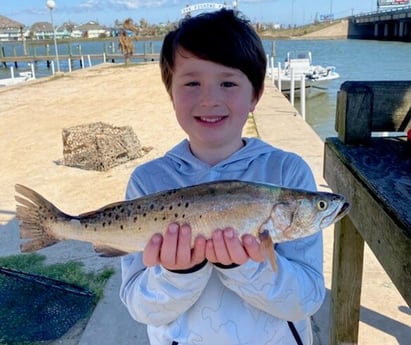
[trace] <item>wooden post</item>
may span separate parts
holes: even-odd
[[[358,336],[360,312],[360,302],[363,266],[364,241],[351,221],[349,217],[344,217],[341,221],[335,224],[335,234],[333,263],[331,297],[330,320],[331,320],[330,337],[330,345],[357,344],[358,340]]]
[[[371,126],[373,102],[372,92],[369,87],[360,84],[350,85],[343,85],[337,95],[337,105],[336,128],[339,137],[341,141],[347,144],[353,144],[367,141],[371,135]]]

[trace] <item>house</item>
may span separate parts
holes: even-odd
[[[76,38],[97,38],[110,35],[110,30],[109,30],[103,26],[94,21],[88,21],[90,22],[80,25],[73,29],[71,36],[71,37]]]
[[[4,16],[0,15],[0,41],[21,40],[24,33],[24,29],[25,25],[16,21],[10,19]]]
[[[52,24],[48,22],[35,22],[30,28],[30,37],[33,39],[40,39],[38,40],[47,39],[53,39],[54,37],[54,30]]]

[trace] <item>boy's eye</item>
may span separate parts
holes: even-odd
[[[199,84],[199,82],[193,81],[192,82],[188,82],[184,84],[187,86],[190,86],[191,87],[200,85]]]
[[[237,85],[233,82],[231,82],[225,81],[227,82],[223,82],[222,81],[221,86],[224,87],[228,88],[233,87]]]

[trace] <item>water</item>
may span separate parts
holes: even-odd
[[[411,43],[357,40],[280,40],[275,42],[275,64],[283,62],[288,51],[303,50],[308,50],[312,52],[314,64],[326,66],[334,65],[341,78],[330,82],[328,92],[306,101],[306,120],[322,139],[336,135],[334,128],[336,101],[337,90],[344,81],[388,80],[411,80]],[[80,43],[59,44],[59,53],[63,55],[70,51],[74,54],[83,54],[85,58],[85,66],[88,66],[87,54],[98,54],[118,52],[118,43],[114,41],[85,41]],[[136,53],[150,52],[159,53],[162,41],[145,42],[141,41],[134,41]],[[1,42],[0,49],[3,48],[7,56],[24,54],[22,44],[18,42]],[[54,45],[47,46],[28,46],[28,53],[32,55],[35,49],[37,55],[54,54]],[[52,75],[45,62],[36,64],[36,78]],[[271,55],[272,49],[272,40],[263,40],[264,46],[267,54]],[[0,78],[10,78],[10,70],[0,66]],[[68,71],[68,61],[61,61],[61,71]],[[17,73],[21,71],[30,70],[30,66],[21,63]],[[93,60],[92,65],[102,63],[102,60]],[[79,63],[75,62],[74,69],[80,68]],[[299,110],[299,102],[296,100],[295,107]]]
[[[329,136],[337,136],[334,127],[337,91],[342,83],[346,81],[396,80],[411,80],[411,44],[402,42],[392,42],[357,40],[283,40],[275,42],[275,64],[283,62],[288,51],[299,50],[311,50],[314,64],[326,66],[331,65],[336,67],[336,71],[340,74],[340,78],[330,82],[328,92],[306,100],[306,120],[313,128],[319,136],[323,139]],[[265,49],[271,55],[272,41],[264,41]],[[297,99],[294,106],[300,111],[300,105]]]
[[[82,55],[84,59],[84,66],[89,68],[89,63],[87,55],[97,54],[101,55],[101,58],[93,58],[90,64],[95,65],[103,63],[103,53],[110,54],[122,54],[119,49],[117,40],[113,41],[105,41],[100,40],[96,41],[89,41],[62,43],[58,43],[58,52],[61,56],[70,54],[77,55]],[[50,44],[36,45],[28,43],[26,47],[28,56],[51,56],[50,60],[54,60],[55,52],[54,44]],[[19,56],[24,56],[24,48],[22,42],[0,42],[0,50],[6,57]],[[141,54],[145,52],[150,53],[159,53],[161,47],[162,41],[134,41],[135,53]],[[35,64],[35,72],[36,78],[51,76],[52,72],[51,68],[47,66],[47,61],[40,61]],[[19,62],[18,69],[14,69],[16,77],[19,72],[30,71],[31,67],[29,63]],[[10,78],[10,68],[6,68],[0,64],[0,78]],[[69,72],[69,64],[68,60],[60,58],[60,70],[63,72]],[[72,61],[72,70],[81,69],[80,60]],[[8,63],[8,67],[14,66],[12,63]],[[137,59],[133,59],[132,62],[137,62]]]

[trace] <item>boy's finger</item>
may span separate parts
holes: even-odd
[[[203,262],[206,257],[206,244],[207,242],[205,238],[201,236],[200,236],[195,239],[194,243],[194,247],[192,251],[192,257],[191,255],[192,264],[196,265],[202,262]]]
[[[259,262],[261,262],[265,260],[265,255],[263,250],[261,246],[255,238],[255,237],[245,234],[242,238],[243,245],[249,257],[253,260]]]
[[[225,265],[231,264],[232,262],[231,258],[226,246],[224,235],[222,230],[217,230],[212,233],[212,238],[214,249],[215,255],[216,253],[217,262],[221,263]]]
[[[173,223],[169,225],[165,233],[164,232],[163,240],[160,253],[160,259],[161,263],[165,266],[171,266],[175,265],[177,257],[177,251],[179,232],[179,226]]]
[[[214,247],[213,243],[214,242],[210,239],[206,241],[206,243],[205,254],[208,261],[214,263],[218,261],[217,258]]]
[[[228,228],[223,231],[226,247],[230,257],[231,261],[237,264],[242,264],[247,261],[249,256],[248,255],[244,248],[242,243],[238,237],[237,233],[232,228]]]
[[[176,264],[185,266],[185,265],[189,266],[191,262],[191,229],[188,225],[184,225],[180,227],[178,237],[177,247],[176,260]]]
[[[155,265],[159,263],[160,261],[160,253],[162,242],[162,236],[159,234],[154,234],[150,240],[147,244],[143,252],[142,259],[143,257],[143,263],[146,267],[150,267]]]

